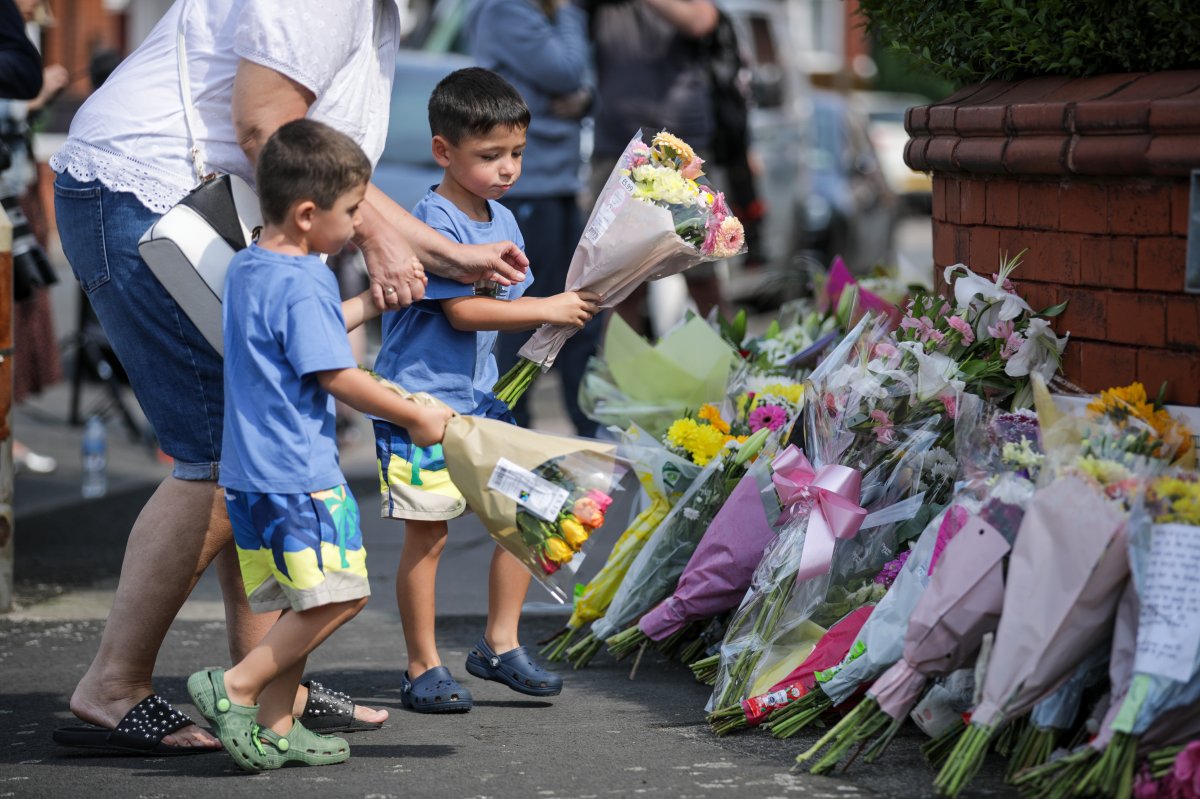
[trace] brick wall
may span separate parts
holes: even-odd
[[[1152,394],[1167,380],[1169,401],[1200,406],[1200,296],[1183,294],[1188,187],[1183,181],[1106,182],[1102,180],[1020,181],[999,176],[970,178],[937,176],[934,180],[933,215],[933,256],[939,279],[944,266],[962,262],[983,273],[994,272],[1002,258],[1026,251],[1013,277],[1019,291],[1037,311],[1066,300],[1070,305],[1053,325],[1059,333],[1071,332],[1071,342],[1064,353],[1064,372],[1070,380],[1091,391],[1128,382],[1135,377],[1143,381]]]
[[[994,272],[1001,258],[1026,251],[1012,279],[1036,311],[1066,300],[1069,308],[1053,323],[1058,332],[1072,334],[1063,358],[1066,378],[1091,391],[1140,379],[1153,396],[1165,380],[1168,402],[1200,406],[1200,295],[1184,293],[1190,169],[1200,167],[1200,71],[1086,78],[1045,78],[1013,83],[991,82],[967,89],[942,103],[909,111],[908,128],[913,137],[905,157],[913,167],[934,171],[933,254],[939,283],[944,266],[961,262],[984,274]]]

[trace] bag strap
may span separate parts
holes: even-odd
[[[190,80],[185,43],[185,28],[186,16],[189,4],[186,0],[180,2],[180,13],[177,31],[177,58],[179,82],[185,122],[189,143],[189,153],[197,181],[204,181],[206,173],[203,150],[195,137],[195,132],[198,128],[196,112],[190,92]]]

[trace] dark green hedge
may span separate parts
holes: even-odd
[[[1151,71],[1200,67],[1200,0],[1128,0],[1121,2],[1090,0],[860,0],[859,4],[877,38],[942,77],[962,84],[993,78],[1014,79],[1041,74],[1087,75],[1104,72]]]

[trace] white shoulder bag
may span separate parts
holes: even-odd
[[[217,352],[223,354],[221,302],[227,268],[235,252],[248,246],[257,236],[263,224],[258,197],[247,183],[236,175],[206,173],[203,152],[196,138],[196,112],[191,98],[184,37],[184,26],[187,8],[181,8],[177,40],[178,71],[185,121],[191,146],[190,155],[199,185],[155,222],[139,241],[139,253],[157,278]]]

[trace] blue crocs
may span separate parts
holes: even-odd
[[[482,637],[468,656],[465,667],[469,673],[481,679],[501,682],[515,691],[532,696],[545,697],[558,695],[562,688],[562,678],[558,675],[548,671],[533,659],[525,647],[519,647],[497,656]]]
[[[427,670],[415,679],[410,679],[407,671],[404,672],[401,693],[402,706],[417,712],[426,713],[445,713],[466,712],[470,710],[473,703],[471,694],[457,682],[444,666],[439,666]]]

